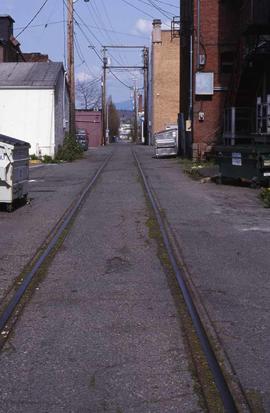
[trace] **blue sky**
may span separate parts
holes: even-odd
[[[76,45],[75,56],[75,63],[76,77],[80,79],[96,78],[101,76],[102,64],[97,54],[101,56],[102,45],[127,45],[150,46],[150,39],[151,23],[154,18],[160,18],[164,23],[169,25],[170,18],[179,15],[179,0],[91,0],[86,3],[82,0],[77,0],[74,4],[76,21],[75,26]],[[64,5],[67,0],[48,0],[44,7],[32,23],[18,38],[21,43],[21,49],[25,52],[40,52],[48,55],[52,61],[65,61],[65,43],[64,39],[65,25]],[[45,0],[0,0],[0,14],[10,14],[15,21],[15,37],[23,29],[39,9]],[[140,50],[121,50],[110,51],[111,64],[139,65],[142,63]],[[108,79],[108,94],[113,96],[113,100],[117,102],[130,99],[131,91],[109,74]],[[142,86],[142,72],[114,71],[115,75],[129,86],[133,86],[135,77],[139,87]],[[95,50],[88,46],[95,46]],[[169,29],[168,25],[163,27]]]

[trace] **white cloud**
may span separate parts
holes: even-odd
[[[76,80],[81,81],[88,81],[92,80],[93,77],[89,74],[84,72],[78,72],[80,73],[76,74]]]
[[[149,20],[140,18],[136,21],[135,26],[133,30],[133,34],[143,34],[150,35],[152,31],[153,27],[152,26],[152,20]],[[170,30],[171,24],[172,23],[168,20],[163,22],[162,23],[162,27],[161,25],[162,30]]]
[[[98,73],[95,77],[94,74],[91,74],[84,71],[79,71],[81,72],[76,73],[76,80],[79,81],[83,82],[86,81],[90,81],[96,79],[98,77]]]
[[[140,19],[137,20],[135,24],[135,32],[141,34],[150,34],[152,30],[152,21],[140,18]]]

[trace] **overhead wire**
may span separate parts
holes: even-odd
[[[117,75],[116,76],[110,68],[109,71],[113,76],[116,80],[126,87],[130,89],[132,87],[128,85],[120,79],[119,79]],[[97,52],[95,47],[93,47],[93,50],[100,60],[103,62],[103,61],[102,57],[97,53],[99,52]],[[79,26],[82,32],[86,38],[87,39],[89,40],[80,26],[80,25],[75,19],[75,21]]]
[[[17,35],[16,37],[19,37],[30,25],[36,18],[40,13],[45,6],[48,2],[50,0],[45,0],[42,4],[38,10],[35,14],[27,24]]]
[[[148,39],[148,37],[132,33],[122,32],[117,31],[108,29],[101,27],[90,25],[86,24],[89,28],[98,30],[101,29],[104,31],[127,36],[141,38]],[[33,25],[29,25],[28,28],[35,28],[53,25],[65,23],[66,25],[66,19],[63,19],[63,20],[48,22],[50,23],[45,23]],[[14,27],[14,31],[20,30],[24,28],[24,26],[22,27]]]
[[[170,3],[160,0],[152,0],[155,1],[157,3],[166,5],[172,8],[174,8],[178,10],[179,10],[179,6],[176,6]]]
[[[127,0],[120,0],[123,2],[133,8],[139,11],[145,15],[154,19],[155,17],[144,10],[143,10],[131,3]],[[146,4],[151,7],[151,5],[143,0],[136,0],[139,1],[142,3]],[[163,23],[165,26],[170,27],[167,23]],[[153,6],[153,3],[152,5],[156,10],[157,8],[157,6]],[[168,16],[165,17],[168,18],[171,20],[172,19]],[[160,9],[159,12],[160,14]]]
[[[170,12],[163,9],[154,3],[150,0],[144,1],[146,0],[136,0],[148,6],[149,7],[153,8],[163,15],[164,16],[169,19],[171,19],[171,17],[166,13],[170,13],[173,17],[173,13]]]
[[[164,9],[158,6],[151,0],[147,0],[149,4],[157,10],[164,16],[171,20],[171,18],[172,18],[174,14],[168,11],[169,10],[164,10]],[[171,15],[170,17],[168,14],[168,13]]]
[[[103,59],[97,51],[95,46],[92,43],[82,27],[81,26],[83,25],[99,44],[99,45],[103,46],[99,39],[95,36],[86,24],[82,18],[76,10],[74,10],[74,14],[80,19],[81,23],[79,23],[77,19],[73,16],[74,21],[89,44],[89,46],[97,56],[102,63],[103,63]],[[123,85],[128,88],[131,89],[132,87],[124,82],[120,79],[113,73],[111,69],[109,69],[109,71],[117,81],[118,81]],[[67,9],[68,7],[66,0],[63,0],[66,7]]]
[[[105,22],[104,22],[102,14],[99,10],[97,5],[95,1],[94,0],[91,4],[93,10],[98,20],[99,18],[103,26],[105,26]],[[117,53],[119,60],[110,52],[107,52],[110,58],[115,60],[119,65],[126,65],[127,67],[127,63],[119,53]],[[110,26],[112,27],[112,25],[109,18],[104,2],[102,2],[103,8],[105,12],[105,16],[106,16]],[[108,32],[108,36],[110,41],[112,45],[115,45],[115,43],[110,34]],[[131,74],[130,70],[126,71],[131,75]],[[88,3],[86,3],[87,6],[90,11]],[[103,28],[103,30],[105,33],[106,35],[106,32]]]
[[[96,81],[100,80],[100,78],[95,76],[97,75],[93,73],[88,64],[81,49],[79,42],[77,38],[77,35],[75,31],[74,33],[74,43],[77,54],[81,61],[87,68],[89,72],[89,74],[95,78],[94,81]]]
[[[134,5],[127,0],[121,0],[122,2],[135,9],[138,11],[139,11],[145,15],[147,15],[147,16],[152,18],[153,20],[154,18],[154,16],[139,8]]]

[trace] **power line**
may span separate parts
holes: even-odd
[[[169,19],[170,21],[171,19],[171,18],[174,14],[170,12],[165,10],[162,8],[158,6],[151,0],[147,0],[149,4],[157,10],[163,15]],[[168,14],[166,13],[170,13],[171,17]]]
[[[133,5],[133,4],[126,0],[120,0],[123,2],[133,8],[150,17],[153,19],[154,19],[154,16],[145,11],[141,9],[136,6]],[[137,0],[139,1],[145,4],[146,4],[151,7],[152,6],[148,3],[147,3],[143,0]],[[166,15],[166,17],[170,19],[170,17]],[[165,22],[164,25],[168,26],[169,27]],[[154,6],[155,9],[158,9],[156,8],[158,7]],[[153,4],[152,5],[153,7]],[[160,13],[160,10],[159,11]]]
[[[171,18],[167,13],[167,11],[163,9],[154,3],[150,0],[145,1],[143,0],[136,0],[148,6],[149,7],[151,7],[159,11],[159,13],[160,13],[166,17],[166,18],[171,19]],[[168,11],[168,13],[170,13],[173,17],[173,14],[172,13]]]
[[[32,18],[24,28],[18,33],[16,37],[18,37],[26,30],[39,14],[48,2],[50,0],[45,0],[34,16]]]
[[[102,13],[101,14],[96,3],[94,2],[93,2],[89,5],[91,5],[93,11],[97,18],[101,22],[103,27],[105,26]],[[118,55],[118,56],[121,61],[121,62],[114,56],[109,53],[109,56],[113,59],[120,64],[125,64],[123,57],[119,54]],[[108,15],[104,2],[102,3],[104,11],[110,26],[113,28]],[[90,13],[90,8],[88,3],[86,3],[89,13],[94,20],[95,20],[94,16]],[[114,41],[108,31],[108,36],[113,45]],[[100,30],[101,33],[101,30],[106,34],[107,30],[103,28]]]
[[[77,37],[76,33],[74,33],[74,42],[76,51],[78,56],[81,60],[81,63],[85,65],[87,68],[89,72],[89,74],[93,76],[94,77],[96,76],[91,70],[84,56],[82,51],[78,40]]]
[[[133,89],[133,87],[129,85],[128,85],[120,79],[114,74],[112,70],[109,69],[109,71],[113,76],[116,80],[117,80],[123,85],[129,89]]]
[[[85,25],[88,27],[92,29],[100,30],[101,29],[104,31],[126,36],[142,38],[147,39],[149,38],[146,36],[139,35],[125,32],[121,32],[104,28],[102,27],[90,25]],[[63,20],[55,21],[47,23],[38,24],[34,25],[29,25],[28,28],[36,28],[41,27],[54,25],[59,24],[66,23],[66,21],[64,18]],[[24,26],[22,27],[16,27],[15,26],[14,31],[16,31],[20,30],[24,28]]]
[[[150,14],[135,6],[133,4],[126,0],[120,0],[123,2],[131,7],[132,7],[138,11],[139,11],[145,15],[147,15],[147,16],[152,18],[153,19],[155,18],[153,17],[155,16],[151,15]]]
[[[93,34],[76,10],[74,10],[74,12],[78,17],[82,23],[88,30],[93,37],[97,40],[100,45],[101,45],[101,43],[98,38],[94,35]],[[89,43],[91,43],[87,35],[83,29],[82,29],[81,25],[75,17],[74,20],[74,21],[87,41]],[[116,80],[129,89],[131,89],[133,88],[129,85],[128,85],[120,79],[109,69],[109,71],[113,76]],[[104,61],[97,51],[94,45],[90,44],[91,48],[97,56],[102,63]],[[65,4],[65,5],[67,9],[67,5],[66,0],[63,0]]]
[[[163,0],[153,0],[156,2],[160,4],[163,4],[176,9],[179,10],[179,6],[176,6],[170,3],[162,1]]]

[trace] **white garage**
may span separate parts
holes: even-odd
[[[0,134],[11,136],[17,139],[21,139],[31,144],[30,153],[39,156],[48,155],[54,157],[57,151],[59,145],[62,145],[65,134],[68,130],[69,106],[69,98],[64,69],[62,63],[52,62],[37,62],[33,63],[0,63]]]

